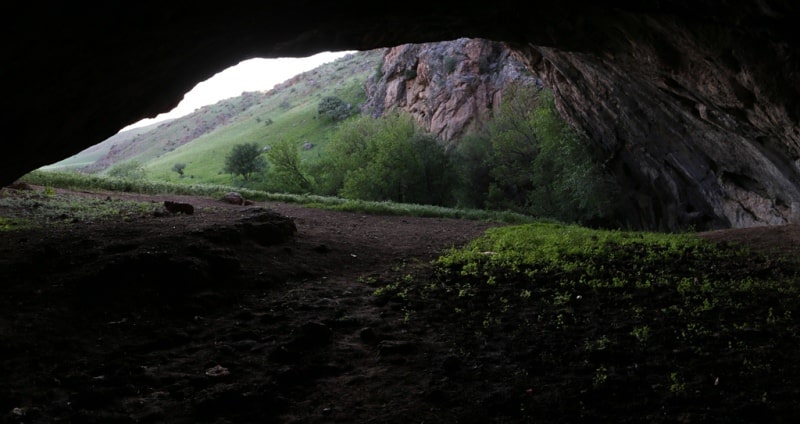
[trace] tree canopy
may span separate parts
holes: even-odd
[[[224,172],[229,173],[235,176],[240,175],[245,181],[249,181],[253,175],[264,171],[267,166],[266,160],[261,156],[262,150],[256,143],[243,143],[234,146],[231,151],[226,157],[225,162]]]

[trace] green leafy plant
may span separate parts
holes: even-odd
[[[111,177],[127,180],[143,180],[146,176],[146,172],[142,164],[136,160],[131,160],[117,164],[108,170],[107,175]]]
[[[336,122],[344,120],[352,114],[351,106],[338,97],[334,96],[326,96],[319,102],[317,112],[319,116],[329,121]]]
[[[173,171],[177,173],[182,177],[184,176],[184,172],[186,167],[186,163],[175,163],[172,168]]]
[[[454,182],[454,175],[449,157],[440,143],[432,136],[421,131],[407,114],[394,113],[380,119],[362,116],[347,122],[331,137],[326,149],[326,155],[312,171],[320,184],[317,188],[322,194],[337,194],[349,199],[445,205],[451,204],[451,193]]]
[[[312,187],[312,183],[308,179],[302,165],[299,154],[299,147],[294,143],[288,140],[281,140],[271,146],[271,149],[266,152],[267,159],[270,165],[269,170],[269,177],[270,185],[277,188],[281,191],[293,193],[306,192]]]
[[[267,161],[261,156],[262,150],[256,143],[243,143],[234,146],[225,159],[225,163],[224,172],[234,175],[240,175],[246,182],[254,175],[264,171],[267,167]]]

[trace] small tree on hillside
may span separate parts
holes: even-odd
[[[183,177],[186,164],[182,163],[175,163],[172,168],[172,170],[180,175],[180,177]]]
[[[266,154],[270,165],[270,181],[275,183],[278,188],[284,191],[293,192],[301,192],[308,191],[311,187],[311,183],[306,176],[302,166],[297,145],[289,140],[282,140],[275,143],[272,147]]]
[[[350,106],[341,99],[334,96],[327,96],[322,99],[318,105],[318,115],[330,121],[335,122],[346,119],[351,114]]]
[[[267,166],[266,160],[261,156],[262,150],[254,143],[242,143],[244,144],[235,145],[226,158],[224,172],[234,175],[241,175],[245,181],[249,181],[250,177],[265,170]]]

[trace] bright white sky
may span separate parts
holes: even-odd
[[[197,84],[172,111],[160,114],[154,118],[145,119],[130,125],[122,130],[151,124],[168,119],[176,118],[186,115],[203,106],[213,104],[220,100],[237,96],[246,91],[266,91],[283,82],[299,74],[313,69],[325,63],[331,62],[341,57],[354,52],[349,50],[342,52],[324,52],[305,58],[285,58],[267,59],[257,58],[244,61],[217,74],[205,81]]]

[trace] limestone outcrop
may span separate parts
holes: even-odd
[[[460,39],[445,42],[406,44],[387,49],[381,66],[374,78],[368,81],[366,88],[368,100],[361,111],[377,116],[395,108],[410,114],[426,129],[445,142],[450,142],[473,129],[480,128],[490,116],[494,106],[500,104],[503,88],[511,82],[542,85],[542,81],[534,76],[503,43],[480,39]]]

